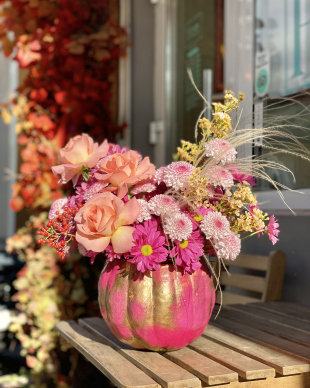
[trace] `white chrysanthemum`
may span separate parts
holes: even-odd
[[[225,164],[231,163],[235,160],[237,152],[236,150],[230,143],[223,139],[216,138],[205,144],[206,156],[210,157],[211,156],[218,162]]]
[[[176,213],[176,214],[169,216],[171,217],[166,217],[164,221],[164,233],[168,235],[169,235],[170,239],[172,240],[176,240],[180,241],[188,239],[192,233],[193,229],[192,222],[185,214],[180,213]]]
[[[136,195],[140,193],[149,193],[155,190],[156,188],[156,186],[152,183],[143,183],[145,184],[140,184],[135,186],[131,191],[132,196],[133,195]]]
[[[169,165],[166,168],[164,175],[164,179],[163,179],[165,183],[168,187],[172,187],[176,190],[182,189],[186,187],[190,176],[191,175],[194,168],[194,166],[189,163],[185,162],[174,162]]]
[[[165,172],[166,168],[167,167],[160,167],[160,168],[156,170],[153,178],[154,183],[155,183],[159,184],[163,182]]]
[[[160,194],[155,196],[149,200],[148,205],[149,209],[151,213],[157,215],[157,216],[179,212],[179,206],[176,200],[171,196],[163,194]]]
[[[137,219],[137,222],[141,223],[142,222],[145,220],[147,220],[151,219],[151,216],[149,208],[148,202],[142,199],[139,199],[137,200],[140,206],[140,213]]]
[[[200,224],[200,227],[207,239],[220,239],[224,236],[228,235],[231,233],[230,228],[230,224],[226,217],[224,216],[219,212],[210,212],[204,216],[203,219]]]
[[[239,254],[241,249],[241,240],[239,234],[237,234],[232,232],[226,236],[223,236],[220,240],[216,241],[215,245],[215,249],[218,257],[224,260],[235,260],[236,258]]]
[[[213,166],[207,171],[206,176],[209,180],[209,183],[215,186],[220,186],[225,189],[228,189],[232,187],[234,183],[233,177],[229,170],[223,167],[216,165],[217,166]]]
[[[68,198],[62,198],[55,201],[54,202],[51,207],[48,218],[51,219],[53,219],[57,217],[56,213],[58,210],[59,214],[62,214],[63,212],[63,208],[66,204],[68,202]]]

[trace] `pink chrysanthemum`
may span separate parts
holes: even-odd
[[[160,194],[155,196],[149,200],[148,205],[151,213],[156,215],[158,216],[167,214],[171,214],[173,212],[178,212],[179,210],[179,206],[176,200],[171,196],[163,194]]]
[[[181,241],[177,240],[174,241],[175,246],[173,248],[170,252],[170,256],[176,258],[176,264],[183,267],[185,271],[192,273],[201,266],[199,259],[203,254],[203,248],[205,239],[198,230],[193,232],[191,236],[186,240]]]
[[[108,184],[105,182],[98,181],[93,178],[88,182],[82,182],[80,187],[78,187],[76,191],[77,197],[80,202],[89,200],[92,196],[102,191]]]
[[[68,200],[68,198],[62,198],[55,201],[54,202],[51,207],[48,218],[51,219],[53,219],[57,217],[56,213],[58,210],[59,214],[62,214],[63,212],[63,207],[67,204]]]
[[[151,216],[149,208],[148,202],[142,199],[139,199],[137,200],[140,206],[140,213],[137,219],[137,222],[140,223],[146,220],[152,219],[151,218]]]
[[[131,190],[131,194],[134,195],[136,195],[142,193],[149,193],[155,190],[156,190],[156,186],[152,183],[146,183],[138,185],[137,185]]]
[[[224,216],[219,212],[209,212],[208,214],[203,217],[203,219],[200,224],[200,227],[206,236],[207,239],[220,239],[224,236],[229,235],[227,234],[231,233],[230,228],[230,224],[226,217]]]
[[[211,156],[218,162],[222,163],[223,164],[231,163],[235,160],[237,152],[236,150],[230,143],[223,139],[215,138],[206,144],[205,147],[206,152],[206,156],[210,157]]]
[[[191,175],[194,168],[194,166],[189,163],[185,162],[174,162],[169,165],[166,168],[164,175],[164,179],[163,179],[165,183],[168,187],[172,187],[176,190],[182,189],[186,187],[190,176]]]
[[[234,183],[233,177],[229,170],[223,167],[216,165],[211,167],[210,168],[206,175],[209,180],[210,183],[215,186],[220,186],[224,188],[224,189],[228,189],[232,187]]]
[[[122,254],[115,253],[112,245],[108,245],[105,250],[104,253],[106,254],[107,258],[109,261],[113,261],[115,259],[120,259],[122,256]]]
[[[224,260],[235,260],[238,255],[239,255],[241,248],[241,243],[240,236],[237,234],[232,232],[225,236],[224,236],[215,242],[215,247],[216,253],[218,257]]]
[[[273,245],[279,240],[276,236],[278,236],[280,232],[278,229],[279,225],[277,222],[277,221],[273,215],[270,218],[267,228],[267,231],[269,238],[271,241]]]
[[[161,167],[155,171],[155,174],[153,179],[154,183],[155,183],[159,184],[163,182],[164,178],[165,170],[166,172],[166,167]]]
[[[168,250],[163,246],[165,243],[165,238],[162,232],[158,230],[158,224],[156,220],[152,219],[140,224],[136,225],[133,234],[133,238],[135,245],[130,251],[129,255],[127,257],[129,262],[137,264],[137,270],[143,272],[147,270],[159,270],[159,265],[157,264],[166,260],[168,255]]]
[[[175,213],[177,214],[170,213],[170,215],[165,218],[164,223],[164,233],[168,235],[169,235],[172,240],[180,240],[178,241],[186,240],[189,238],[192,233],[193,229],[192,221],[184,214],[182,213]]]

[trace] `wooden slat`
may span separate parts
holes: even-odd
[[[219,385],[215,388],[306,388],[310,387],[310,374],[308,373],[298,375],[274,378],[270,378],[265,380],[260,380],[248,382],[244,382],[232,383],[228,385]]]
[[[135,387],[146,388],[158,388],[158,384],[142,371],[127,360],[112,348],[98,341],[96,337],[72,321],[61,321],[56,324],[57,331],[92,363],[119,388],[131,388]]]
[[[305,362],[309,363],[310,359],[309,348],[303,346],[281,338],[272,335],[255,328],[246,325],[226,318],[221,311],[216,320],[212,319],[212,324],[222,328],[227,331],[237,334],[237,335],[263,345],[269,348],[274,349],[290,356],[295,357]]]
[[[231,276],[227,273],[223,271],[221,274],[220,281],[221,285],[234,287],[250,291],[258,292],[263,293],[265,288],[265,285],[266,281],[264,277],[255,276],[251,275],[234,273]]]
[[[281,300],[283,284],[284,280],[286,264],[286,257],[285,253],[279,250],[275,250],[270,253],[268,263],[268,268],[266,274],[266,287],[263,294],[262,299],[264,301],[268,301],[268,300],[272,301]]]
[[[262,271],[267,271],[268,267],[269,256],[254,255],[242,254],[241,254],[233,261],[229,260],[225,260],[224,262],[226,266],[237,267],[245,268],[250,269]]]
[[[309,318],[305,317],[305,314],[297,311],[292,311],[292,309],[286,307],[284,303],[282,302],[269,302],[265,303],[259,302],[258,302],[250,304],[257,308],[275,313],[279,315],[287,317],[291,317],[297,320],[300,320],[309,324],[310,324],[310,316]]]
[[[247,312],[239,310],[233,305],[229,305],[231,306],[223,307],[221,313],[222,315],[238,322],[241,322],[245,324],[258,329],[280,337],[285,338],[300,344],[310,347],[310,335],[303,332],[298,331],[274,322],[270,322],[258,316],[254,316]]]
[[[220,363],[224,365],[230,369],[234,370],[242,377],[248,380],[259,379],[271,377],[275,376],[275,370],[272,368],[262,363],[252,359],[226,347],[217,343],[202,337],[199,338],[188,345],[188,347]]]
[[[288,317],[288,316],[284,318],[280,315],[273,312],[268,311],[256,308],[255,306],[251,304],[246,304],[248,305],[243,305],[233,306],[239,309],[240,310],[251,313],[252,314],[256,316],[258,316],[270,321],[271,322],[276,322],[286,326],[290,327],[295,330],[299,330],[304,332],[308,334],[310,334],[310,324],[307,322],[297,320],[292,317]]]
[[[208,324],[203,334],[205,336],[220,343],[224,344],[232,349],[266,364],[274,368],[279,373],[283,375],[289,375],[310,372],[310,364],[306,362],[303,362],[295,358],[286,355],[279,352],[258,344],[246,339],[238,337],[239,336],[230,333],[211,324]]]
[[[252,303],[257,302],[260,300],[259,299],[231,293],[226,291],[222,291],[222,305],[241,304]],[[221,300],[219,291],[216,294],[216,303],[220,304]]]
[[[187,347],[173,352],[162,353],[164,354],[162,355],[194,374],[209,385],[215,385],[228,383],[238,381],[238,374],[231,370],[207,357],[206,357]]]
[[[85,319],[80,319],[79,324],[83,327],[115,349],[120,354],[125,357],[143,371],[165,388],[176,388],[197,387],[201,386],[200,380],[191,373],[165,358],[156,352],[143,351],[130,349],[115,338],[102,318],[87,318]]]
[[[275,308],[279,309],[279,311],[283,311],[283,310],[288,312],[294,316],[298,314],[299,315],[304,319],[309,321],[310,319],[310,314],[309,310],[310,309],[305,306],[297,305],[287,302],[282,301],[280,302],[268,302],[268,304],[269,304]]]

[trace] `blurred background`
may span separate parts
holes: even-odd
[[[74,319],[81,316],[98,314],[96,285],[102,262],[90,267],[88,260],[74,253],[68,262],[59,262],[48,247],[37,246],[35,230],[44,224],[50,204],[63,193],[49,170],[56,161],[57,150],[72,136],[86,131],[99,142],[105,138],[136,150],[151,158],[156,167],[170,163],[181,139],[193,140],[195,123],[204,106],[189,79],[187,69],[191,69],[196,84],[208,101],[221,102],[226,89],[246,94],[239,125],[244,128],[289,124],[295,126],[294,132],[305,147],[310,148],[309,139],[305,131],[296,127],[310,128],[309,102],[310,76],[310,0],[87,0],[0,1],[0,37],[2,49],[0,53],[0,98],[2,119],[0,123],[0,168],[2,180],[0,187],[0,368],[2,374],[24,372],[28,377],[30,369],[33,386],[83,386],[83,380],[72,379],[82,360],[64,344],[59,344],[52,327],[60,319]],[[285,252],[287,260],[282,299],[310,306],[310,286],[308,278],[310,263],[307,252],[310,226],[310,171],[307,162],[288,155],[279,156],[269,155],[262,147],[262,142],[259,138],[253,145],[238,150],[239,154],[255,157],[261,156],[284,164],[295,173],[296,182],[287,174],[269,170],[272,178],[291,188],[301,190],[303,194],[284,191],[284,196],[295,215],[284,204],[276,191],[265,182],[258,181],[256,189],[261,208],[279,219],[281,234],[276,248]],[[244,240],[243,253],[267,254],[274,248],[265,236]],[[94,373],[89,364],[84,370]]]

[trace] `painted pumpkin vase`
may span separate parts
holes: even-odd
[[[102,315],[110,329],[119,340],[135,348],[142,349],[149,349],[155,351],[173,351],[186,346],[200,336],[208,323],[211,316],[215,301],[215,291],[213,281],[208,269],[205,264],[192,274],[176,268],[173,264],[161,264],[159,270],[145,272],[143,276],[137,276],[136,266],[123,259],[118,259],[113,262],[109,263],[106,269],[101,275],[99,282],[99,302]]]

